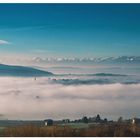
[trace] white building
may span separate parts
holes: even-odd
[[[132,120],[132,124],[139,124],[140,126],[140,118],[133,118]]]
[[[53,120],[51,119],[46,119],[48,120],[44,120],[45,126],[52,126],[53,124]]]

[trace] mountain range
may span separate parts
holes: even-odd
[[[140,56],[120,56],[116,57],[106,57],[90,58],[75,58],[77,57],[69,58],[46,58],[36,57],[31,60],[32,62],[41,63],[130,63],[130,64],[134,63],[138,64],[136,63],[140,63]]]

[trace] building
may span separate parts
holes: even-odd
[[[51,119],[46,119],[45,121],[44,119],[45,126],[52,126],[53,124],[53,120]]]
[[[140,126],[140,118],[133,118],[132,120],[132,124],[139,124]]]

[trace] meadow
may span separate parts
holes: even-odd
[[[138,125],[134,125],[126,123],[112,123],[110,124],[105,124],[93,125],[89,125],[89,127],[81,128],[75,127],[68,125],[63,125],[45,126],[26,125],[14,127],[10,127],[3,129],[2,134],[1,136],[6,137],[139,137],[140,135],[140,126]]]

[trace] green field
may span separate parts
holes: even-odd
[[[1,137],[5,135],[4,134],[3,135],[5,127],[0,127],[0,135]]]
[[[60,124],[63,126],[68,126],[74,128],[80,129],[81,128],[87,128],[91,125],[98,125],[94,123],[68,123],[66,124]]]

